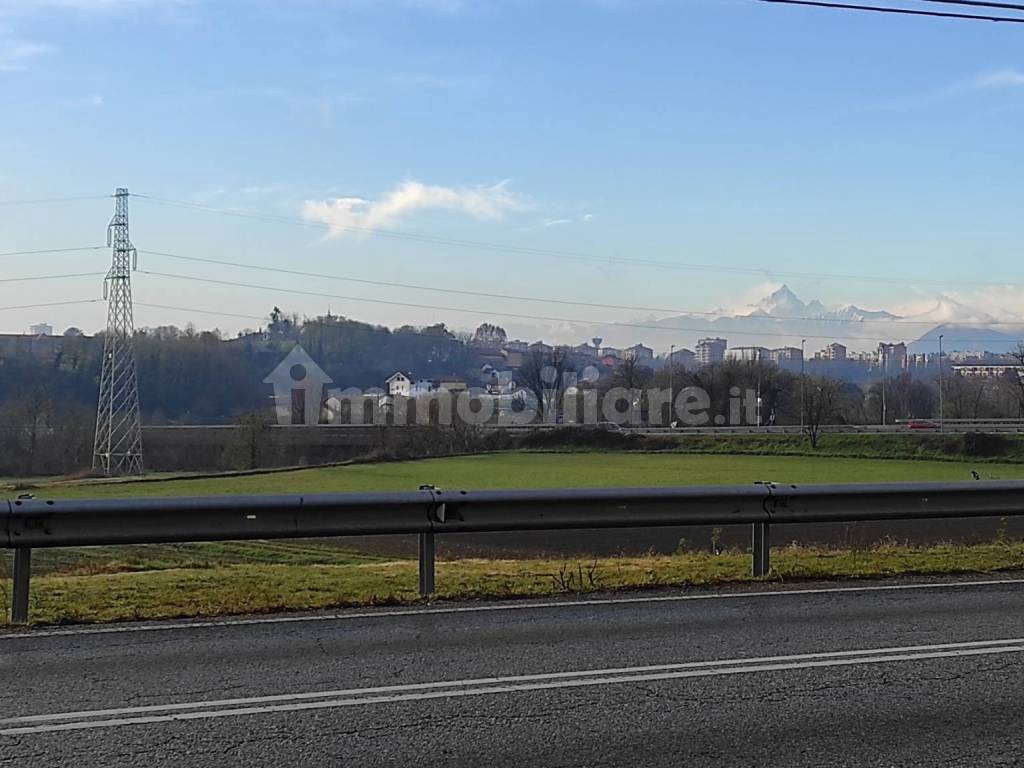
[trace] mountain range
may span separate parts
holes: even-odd
[[[667,329],[700,320],[710,333],[730,338],[730,346],[756,345],[770,347],[799,346],[801,339],[806,339],[809,349],[821,348],[831,341],[838,341],[853,350],[875,348],[881,341],[906,342],[910,352],[936,352],[939,333],[944,336],[944,345],[947,350],[1004,352],[1014,348],[1024,332],[1024,320],[1001,321],[990,314],[946,296],[937,297],[934,305],[925,311],[909,315],[902,315],[884,310],[868,310],[856,305],[827,306],[817,300],[804,302],[787,285],[783,285],[744,311],[711,313],[712,317],[685,314],[659,320],[656,325]]]
[[[903,315],[884,310],[868,310],[854,304],[829,306],[816,299],[805,302],[785,284],[755,303],[734,311],[720,309],[705,313],[688,313],[659,318],[651,316],[626,323],[591,324],[567,323],[545,329],[544,337],[559,343],[575,343],[601,336],[608,345],[627,346],[641,341],[659,352],[666,352],[670,345],[692,348],[698,339],[708,335],[727,338],[730,346],[798,347],[804,339],[808,356],[835,340],[853,351],[876,349],[879,342],[906,342],[911,353],[936,352],[940,333],[947,351],[1009,352],[1024,338],[1024,318],[1001,318],[943,295],[937,297],[934,304],[923,312]]]
[[[806,304],[785,284],[755,304],[746,317],[790,318],[846,321],[881,320],[896,320],[898,316],[886,311],[875,311],[865,310],[855,305],[848,305],[829,308],[816,299]]]

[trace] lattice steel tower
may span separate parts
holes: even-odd
[[[108,476],[126,474],[141,474],[143,470],[142,443],[137,375],[133,341],[134,327],[130,273],[137,265],[137,252],[129,240],[128,189],[118,188],[115,195],[115,214],[108,228],[107,244],[112,247],[112,265],[104,284],[104,296],[108,301],[108,319],[100,384],[94,447],[93,467]]]

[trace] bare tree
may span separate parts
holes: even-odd
[[[474,345],[494,347],[502,345],[507,341],[507,334],[504,328],[497,325],[486,322],[478,326],[470,340]]]
[[[628,357],[621,362],[614,372],[611,385],[632,390],[641,388],[650,383],[653,376],[652,369],[643,365],[634,357]]]
[[[937,388],[933,388],[928,382],[917,379],[911,379],[908,375],[903,395],[906,411],[906,417],[912,419],[932,418],[938,411],[938,397]]]
[[[92,447],[94,410],[76,403],[64,403],[58,408],[49,393],[40,387],[30,389],[15,401],[0,405],[0,473],[21,476],[66,473],[80,470],[87,466]]]
[[[953,374],[944,380],[944,403],[949,417],[955,419],[978,418],[981,404],[986,393],[986,389],[983,382],[957,374]]]
[[[1011,353],[1018,366],[1023,367],[1016,370],[1011,373],[1012,381],[1016,386],[1016,391],[1018,402],[1018,412],[1024,412],[1024,342],[1018,342],[1017,346]]]
[[[839,411],[839,403],[842,391],[841,383],[833,379],[823,378],[808,380],[805,398],[805,430],[812,447],[817,449],[822,426],[834,421]]]
[[[549,350],[543,347],[536,347],[530,350],[519,372],[519,377],[524,388],[532,394],[544,420],[554,422],[561,412],[564,392],[566,384],[565,375],[569,370],[569,350],[564,347],[557,347]]]
[[[605,397],[612,389],[625,390],[628,394],[630,421],[635,420],[642,424],[649,423],[649,406],[647,388],[655,377],[652,369],[644,365],[634,357],[630,356],[623,359],[608,380],[605,390]],[[660,424],[660,415],[655,418]]]
[[[239,427],[237,451],[240,464],[247,469],[256,469],[263,466],[264,456],[270,437],[270,432],[273,421],[270,414],[265,410],[256,410],[240,416],[235,423]]]

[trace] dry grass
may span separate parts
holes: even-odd
[[[416,562],[407,560],[342,564],[245,564],[135,572],[42,576],[33,580],[31,615],[34,623],[99,622],[311,610],[360,605],[401,604],[418,602]],[[507,598],[673,586],[729,584],[750,581],[750,555],[742,552],[728,552],[720,556],[698,553],[658,556],[557,560],[463,560],[438,562],[436,599]],[[919,548],[889,545],[859,551],[792,547],[773,551],[772,580],[836,578],[875,578],[905,574],[974,573],[1024,569],[1024,541],[966,546],[945,545]],[[2,597],[9,605],[9,590]]]

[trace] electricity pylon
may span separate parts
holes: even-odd
[[[93,468],[108,476],[127,474],[141,474],[143,470],[142,442],[137,374],[134,350],[134,325],[130,273],[137,265],[137,253],[129,238],[128,207],[128,189],[118,188],[115,195],[115,214],[108,228],[107,244],[112,247],[112,265],[104,284],[104,298],[108,300],[108,322],[105,336],[94,445]]]

